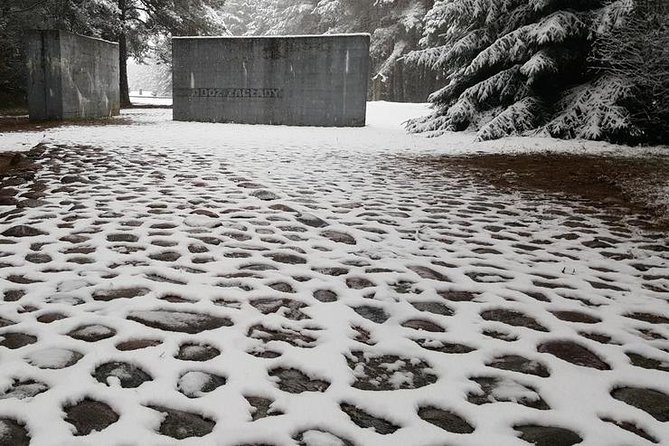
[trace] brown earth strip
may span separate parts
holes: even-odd
[[[669,228],[669,208],[666,203],[657,203],[662,187],[669,187],[669,156],[659,156],[631,157],[543,153],[539,154],[499,154],[430,158],[420,160],[439,168],[466,170],[500,188],[505,189],[527,191],[539,191],[583,198],[596,203],[598,208],[625,208],[631,212],[639,212],[648,214],[656,220],[652,224],[661,228]]]

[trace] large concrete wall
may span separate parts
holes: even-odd
[[[257,124],[303,125],[316,126],[365,126],[367,84],[369,75],[369,35],[363,34],[289,37],[183,37],[173,39],[173,118],[182,121],[231,122]]]
[[[30,31],[26,36],[26,49],[28,69],[28,101],[30,120],[52,120],[107,117],[119,114],[120,109],[118,44],[56,30]]]

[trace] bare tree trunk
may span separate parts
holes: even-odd
[[[126,0],[118,0],[118,4],[120,11],[121,27],[121,31],[118,38],[119,48],[119,64],[120,74],[119,78],[120,96],[120,103],[121,107],[129,107],[132,105],[129,97],[129,92],[127,70],[127,61],[128,57],[127,44],[127,38],[125,29],[126,19]]]
[[[120,75],[119,79],[120,83],[120,101],[121,107],[128,107],[132,105],[130,101],[127,71],[127,45],[125,32],[122,32],[119,38],[119,61]]]

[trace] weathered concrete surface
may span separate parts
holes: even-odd
[[[26,36],[26,50],[29,79],[28,84],[28,101],[30,120],[51,120],[107,117],[119,114],[120,109],[118,44],[56,30],[29,31]]]
[[[230,37],[181,37],[173,39],[173,78],[174,98],[173,119],[183,121],[234,122],[241,123],[322,126],[365,126],[366,99],[369,67],[369,35],[365,34],[295,37],[252,37],[248,38]]]

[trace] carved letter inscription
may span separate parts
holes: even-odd
[[[174,94],[181,97],[200,98],[246,98],[269,99],[274,99],[283,97],[283,89],[277,88],[194,88],[190,89],[182,88],[180,89],[175,89]]]

